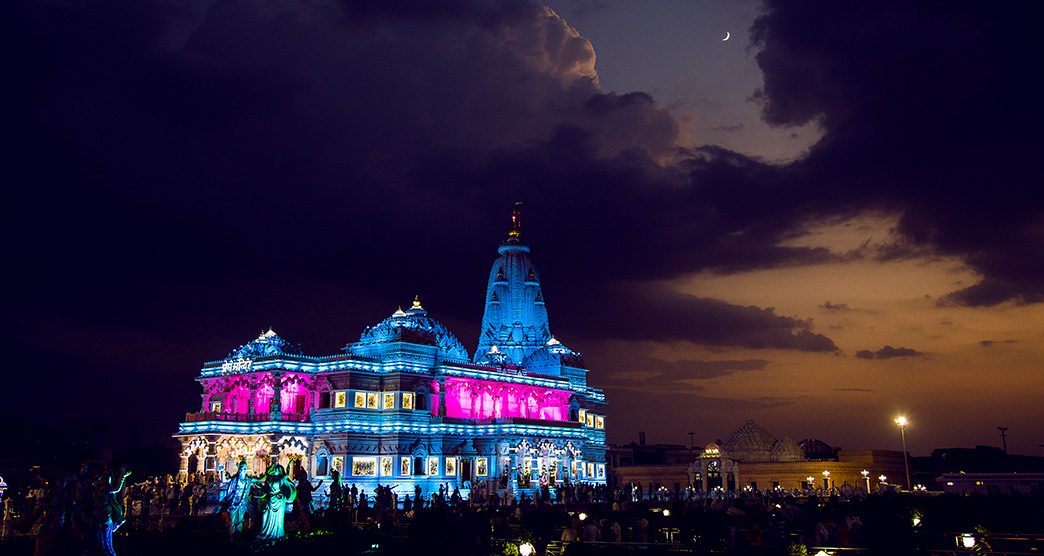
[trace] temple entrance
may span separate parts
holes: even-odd
[[[707,487],[708,491],[723,487],[723,484],[721,474],[719,470],[715,468],[716,469],[708,469],[707,474]]]
[[[461,481],[472,481],[472,459],[462,459],[460,466],[460,477]]]

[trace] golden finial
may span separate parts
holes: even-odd
[[[512,228],[508,234],[508,241],[515,242],[520,241],[521,231],[521,202],[516,202],[515,205],[512,216]]]
[[[412,303],[411,309],[418,309],[423,310],[423,308],[419,299],[419,294],[417,294],[414,299]]]

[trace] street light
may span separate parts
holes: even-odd
[[[869,479],[870,473],[868,470],[864,469],[865,470],[860,471],[860,473],[864,480],[865,481],[867,494],[871,493],[870,492],[870,483]]]
[[[520,556],[530,556],[535,553],[535,548],[533,544],[528,541],[520,544],[518,549]]]
[[[910,478],[908,455],[905,437],[905,429],[908,424],[907,417],[900,415],[893,421],[900,427],[903,448],[904,464],[906,476],[907,488],[908,491],[912,489],[912,486]]]
[[[815,479],[813,476],[809,476],[805,478],[808,484],[808,488],[813,491],[815,487],[814,483]]]
[[[823,470],[822,474],[824,478],[824,489],[825,489],[829,490],[830,486],[829,478],[831,473],[827,470]]]

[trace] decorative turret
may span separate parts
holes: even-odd
[[[262,330],[257,338],[233,350],[226,358],[225,362],[231,362],[283,355],[300,355],[302,351],[299,345],[287,341],[276,334],[270,326],[267,331]]]
[[[349,353],[371,357],[382,357],[389,353],[388,346],[400,342],[435,346],[444,358],[455,360],[467,360],[467,352],[457,338],[441,323],[428,315],[417,295],[409,309],[405,311],[400,307],[390,316],[376,325],[365,329],[357,342],[345,346],[344,350]]]
[[[545,346],[551,337],[546,310],[537,272],[528,255],[530,248],[521,242],[521,216],[519,202],[515,207],[512,217],[512,226],[507,239],[498,249],[499,255],[491,269],[485,301],[485,308],[475,361],[484,362],[494,345],[510,363],[519,364],[531,353]]]

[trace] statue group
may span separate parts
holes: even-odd
[[[286,507],[296,499],[297,489],[282,465],[272,463],[263,476],[252,477],[248,473],[248,468],[246,462],[240,462],[236,474],[229,481],[222,496],[218,511],[228,512],[229,533],[235,539],[243,538],[245,519],[251,508],[251,496],[257,500],[257,507],[261,514],[261,528],[256,538],[260,541],[269,542],[281,539],[286,535],[284,526]]]

